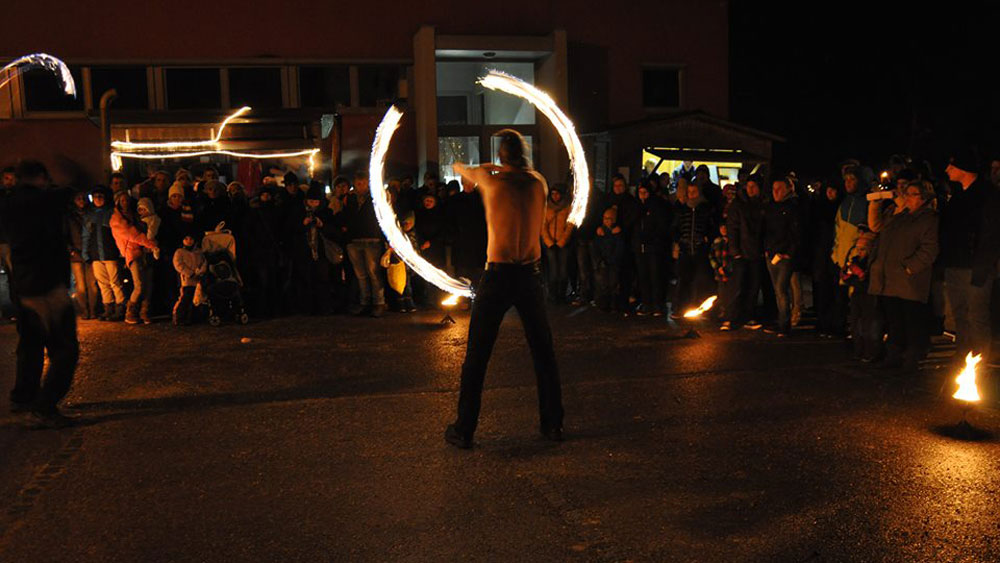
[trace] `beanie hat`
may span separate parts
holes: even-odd
[[[183,198],[185,195],[184,184],[179,181],[175,181],[171,186],[168,191],[168,197],[171,197],[176,194],[181,195]]]
[[[325,193],[324,186],[318,182],[314,181],[310,183],[310,184],[306,193],[306,200],[325,200]]]

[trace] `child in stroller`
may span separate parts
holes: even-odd
[[[224,316],[228,316],[241,324],[247,324],[249,319],[245,310],[241,290],[243,283],[236,266],[236,248],[235,239],[229,230],[224,230],[224,223],[220,223],[214,231],[206,232],[201,245],[207,264],[207,271],[199,282],[203,298],[209,309],[209,324],[216,326],[220,325]]]

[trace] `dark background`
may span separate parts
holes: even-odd
[[[737,122],[786,137],[787,143],[775,145],[775,171],[794,170],[801,175],[824,176],[835,174],[837,163],[850,156],[879,168],[894,152],[930,160],[939,173],[946,154],[955,143],[977,146],[983,164],[998,153],[997,131],[1000,124],[1000,92],[994,85],[1000,47],[1000,9],[987,2],[933,2],[929,7],[897,7],[855,3],[770,3],[733,0],[730,13],[731,118]]]

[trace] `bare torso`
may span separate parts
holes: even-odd
[[[482,194],[488,230],[487,262],[522,264],[534,262],[541,258],[541,230],[544,217],[547,188],[545,180],[538,172],[518,169],[505,166],[485,166],[473,168],[463,167],[458,171],[472,183],[477,184]]]

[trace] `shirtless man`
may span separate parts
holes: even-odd
[[[445,438],[448,443],[463,449],[471,448],[478,420],[484,379],[489,359],[504,315],[511,306],[516,308],[521,318],[536,372],[540,414],[540,431],[546,439],[561,441],[563,413],[560,383],[544,301],[543,281],[540,265],[541,251],[540,238],[548,187],[543,177],[532,169],[524,139],[518,132],[508,129],[496,133],[500,140],[499,157],[501,164],[469,167],[457,162],[453,168],[469,185],[478,187],[482,194],[488,228],[487,265],[476,290],[470,321],[466,356],[462,369],[457,421],[447,427]]]

